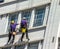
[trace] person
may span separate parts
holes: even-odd
[[[26,33],[26,39],[28,39],[29,41],[28,34],[28,30],[27,25],[27,21],[25,17],[23,17],[23,19],[21,21],[21,27],[20,25],[22,34],[21,38],[21,41],[23,41],[23,38]]]
[[[13,43],[15,38],[16,32],[15,30],[17,25],[19,25],[13,21],[15,20],[12,20],[10,25],[10,29],[8,37],[9,37],[7,44],[10,42],[11,38],[11,35],[13,37],[12,42]]]

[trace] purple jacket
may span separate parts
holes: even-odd
[[[11,31],[15,31],[16,27],[18,24],[16,23],[12,24],[10,24],[10,27]]]
[[[22,20],[21,23],[21,27],[25,26],[26,28],[27,26],[27,20]]]

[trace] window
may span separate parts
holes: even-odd
[[[16,23],[18,19],[18,13],[12,13],[14,14],[10,14],[9,17],[9,21],[14,20],[15,22]]]
[[[59,1],[59,6],[60,4],[60,0]]]
[[[4,0],[0,0],[0,3],[4,2]]]
[[[31,11],[23,11],[22,13],[22,17],[25,17],[27,19],[28,25],[29,27],[31,15]]]
[[[44,18],[45,12],[45,8],[41,8],[43,9],[36,9],[35,11],[35,15],[33,27],[43,25]]]
[[[37,43],[31,43],[28,45],[28,49],[38,49],[38,46],[39,42],[35,42]]]
[[[15,49],[24,49],[25,47],[25,45],[18,45],[20,46],[15,46]]]
[[[12,13],[14,14],[9,14],[8,26],[8,30],[10,29],[9,26],[10,28],[10,23],[13,19],[15,22],[16,23],[17,23],[18,17],[18,13]]]

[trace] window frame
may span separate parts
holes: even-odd
[[[25,49],[25,44],[21,44],[23,45],[17,45],[16,44],[15,49],[18,49],[16,48],[22,46],[24,49]],[[18,47],[16,47],[16,46],[17,46]]]
[[[35,19],[35,14],[36,16],[35,12],[36,14],[36,10],[45,8],[46,11],[46,6],[41,6],[43,7],[39,7],[35,8],[34,19]],[[33,23],[33,27],[32,25],[33,28],[38,27],[39,27],[43,26],[44,22],[44,21],[43,19],[43,24],[39,26],[34,26],[34,22]],[[45,18],[45,13],[44,16]],[[36,20],[33,20],[33,22],[34,21]]]
[[[30,25],[31,17],[32,9],[29,9],[21,11],[21,21],[23,16],[22,14],[29,11],[30,13],[30,18],[28,26],[29,29]]]
[[[8,14],[8,23],[6,32],[8,33],[10,28],[9,29],[11,19],[11,15],[9,14],[16,14],[17,18],[17,22],[16,23],[18,22],[19,13],[17,11],[16,13],[12,13]],[[9,19],[10,16],[10,21]]]
[[[42,25],[33,27],[34,21],[33,19],[33,24],[31,21],[32,25],[30,24],[31,25],[29,29],[32,28],[37,28],[42,27],[47,25],[47,23],[48,19],[47,21],[49,13],[49,7],[51,6],[47,5],[45,5],[43,6],[37,7],[33,9],[34,13],[33,16],[35,19],[35,10],[41,8],[45,8],[45,11],[43,23]],[[31,17],[32,17],[32,16],[31,15]]]
[[[37,18],[38,15],[36,15],[37,13],[36,14],[37,10],[39,10],[39,9],[35,9],[35,18],[34,18],[34,23],[37,23],[38,20],[42,20],[43,22],[40,21],[42,24],[41,25],[38,25],[39,26],[43,25],[43,22],[44,22],[44,16],[42,18]],[[37,25],[34,26],[34,24],[33,24],[33,27],[37,27]],[[39,14],[39,15],[42,15],[42,14]],[[44,13],[45,13],[45,10]],[[42,19],[43,18],[43,20]],[[41,8],[40,8],[41,9]],[[44,8],[43,9],[44,9]],[[44,15],[45,15],[45,14]],[[36,18],[36,19],[35,18]]]
[[[37,49],[39,48],[39,41],[37,42],[32,42],[27,45],[28,46],[27,49],[31,48],[29,47],[32,43],[33,45],[36,44],[37,44],[38,48],[37,46]],[[35,46],[36,46],[37,45],[35,45]],[[32,45],[32,47],[33,47],[33,46]]]
[[[3,3],[4,1],[5,0],[1,0],[0,3]]]

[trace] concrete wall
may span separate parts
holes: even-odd
[[[50,0],[35,0],[31,1],[33,0],[29,0],[27,1],[22,2],[11,4],[12,5],[8,5],[1,7],[0,8],[0,15],[13,12],[21,10],[28,9],[34,7],[43,5],[47,4],[51,2]],[[2,11],[2,12],[1,13],[1,11]]]
[[[6,34],[6,31],[8,23],[8,17],[5,16],[5,17],[0,18],[0,35]]]
[[[28,0],[30,1],[26,1],[19,3],[21,2],[13,4],[4,6],[2,7],[0,7],[0,15],[12,12],[13,14],[13,12],[23,10],[32,8],[37,6],[37,7],[42,5],[50,3],[50,0],[46,0],[48,1],[44,0],[43,1],[41,0],[33,0],[33,3],[32,0]],[[9,16],[5,17],[5,16],[1,18],[3,19],[0,19],[1,24],[0,25],[1,29],[0,27],[0,32],[2,32],[0,35],[3,36],[1,35],[5,35],[5,37],[0,37],[0,41],[1,45],[0,46],[4,46],[6,44],[8,39],[6,33],[7,35],[6,30],[7,32],[8,21],[8,17]],[[45,31],[44,27],[42,30],[35,31],[30,33],[29,34],[30,41],[40,40],[44,39]],[[45,14],[44,23],[41,27],[41,28],[45,26],[46,25],[47,15],[48,17],[49,6],[47,4]],[[16,43],[18,41],[21,36],[22,35],[17,35],[15,41]],[[21,17],[21,13],[19,13],[18,18],[18,23],[20,23]],[[35,12],[33,8],[32,13],[32,17],[34,17],[34,12]],[[32,26],[33,24],[30,26],[33,28]],[[39,4],[36,3],[40,2],[39,3]],[[3,41],[3,45],[2,43]],[[2,12],[1,13],[1,11],[2,11]],[[2,28],[2,26],[3,26],[3,27]],[[2,29],[3,29],[3,30],[2,31]],[[35,35],[36,35],[36,36],[35,37]]]
[[[28,34],[30,39],[30,43],[32,41],[36,41],[44,39],[44,35],[45,29],[41,30],[38,30],[31,32]],[[1,38],[0,39],[0,47],[5,45],[7,43],[8,39],[8,37],[3,37]],[[15,42],[14,40],[15,44],[17,41],[19,43],[21,36],[21,34],[17,34],[19,35],[16,35]],[[26,41],[26,37],[24,37],[23,40]]]
[[[46,31],[45,38],[43,46],[43,49],[57,49],[57,45],[58,41],[57,42],[58,38],[58,29],[60,20],[60,16],[59,11],[60,13],[60,8],[58,8],[59,2],[59,0],[52,0],[51,6],[50,7],[50,11],[48,21]]]
[[[33,41],[33,40],[41,40],[41,39],[44,39],[43,49],[57,49],[57,40],[58,40],[58,36],[60,37],[60,35],[58,35],[58,34],[60,30],[58,30],[59,29],[59,23],[60,23],[60,13],[59,12],[60,12],[60,6],[58,6],[58,2],[59,2],[59,0],[52,0],[51,5],[50,5],[50,12],[49,12],[49,15],[47,15],[48,17],[47,27],[46,27],[46,30],[45,29],[44,30],[39,30],[39,31],[31,32],[31,33],[29,33],[29,38],[30,38],[30,41]],[[25,10],[25,9],[28,9],[33,7],[36,7],[36,6],[41,6],[41,5],[44,5],[48,3],[50,3],[50,0],[34,0],[32,1],[33,0],[25,1],[20,3],[20,2],[19,3],[16,3],[8,6],[8,5],[0,8],[0,11],[3,11],[3,12],[0,12],[0,16],[1,14],[11,13],[11,12],[19,11],[19,10]],[[8,17],[3,17],[2,19],[0,19],[1,24],[0,25],[2,29],[0,29],[1,32],[4,32],[3,34],[5,34],[6,30],[4,30],[6,28],[8,27],[6,26],[8,22],[7,21],[8,20]],[[4,38],[0,38],[0,43],[2,44],[0,46],[2,46],[6,44],[8,38],[7,37],[4,37]],[[16,35],[16,39],[15,40],[16,43],[19,40],[19,37],[21,37],[21,35]],[[47,19],[44,19],[44,20],[47,20]],[[45,24],[46,24],[46,21],[45,21]],[[4,26],[3,24],[5,24]],[[3,31],[1,31],[3,29]],[[2,35],[2,33],[0,35]],[[15,8],[18,7],[18,8]],[[3,28],[2,25],[3,25]],[[33,12],[35,12],[33,11]],[[35,35],[37,35],[35,36]],[[3,44],[2,43],[3,42]],[[38,3],[38,4],[37,3]],[[19,20],[18,21],[19,21]],[[5,41],[4,41],[5,40]]]

